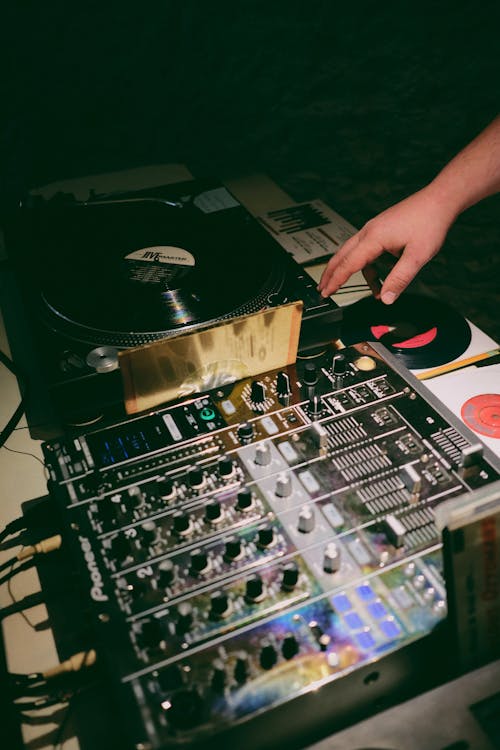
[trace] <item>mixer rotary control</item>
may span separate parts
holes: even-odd
[[[261,667],[266,670],[272,669],[275,665],[277,661],[277,654],[276,649],[272,643],[266,639],[262,642],[259,659]]]
[[[189,469],[188,474],[188,481],[190,486],[194,488],[199,488],[203,486],[205,480],[203,474],[201,467],[195,465]]]
[[[268,466],[271,462],[271,452],[269,444],[264,442],[257,444],[255,451],[255,463],[260,466]]]
[[[123,534],[120,534],[113,538],[111,545],[113,555],[120,564],[123,564],[126,559],[131,555],[132,549],[131,544],[131,540]]]
[[[154,491],[154,494],[159,497],[165,499],[172,499],[175,495],[175,488],[174,484],[172,480],[168,478],[163,477],[156,480]]]
[[[309,400],[307,408],[308,413],[311,419],[315,419],[322,414],[323,410],[322,402],[320,397],[315,394]]]
[[[245,683],[249,676],[249,658],[247,653],[243,651],[238,652],[234,668],[234,678],[237,683],[241,685]]]
[[[141,524],[141,533],[143,542],[147,545],[151,545],[156,541],[157,537],[157,528],[156,524],[152,521],[148,521]]]
[[[245,600],[251,603],[259,601],[263,599],[264,595],[264,591],[262,578],[258,574],[254,574],[248,578],[245,583]]]
[[[225,543],[225,547],[224,558],[228,561],[232,561],[240,557],[242,553],[242,544],[240,538],[235,535],[228,538]]]
[[[312,532],[315,526],[315,517],[313,509],[309,506],[303,506],[299,512],[298,523],[298,531],[302,533],[308,533]]]
[[[209,618],[213,620],[219,620],[227,616],[231,609],[231,608],[227,593],[220,591],[218,591],[211,594]]]
[[[285,498],[290,496],[292,492],[292,484],[291,475],[282,473],[278,476],[276,482],[275,493],[277,497]]]
[[[225,455],[219,458],[218,463],[218,469],[220,477],[226,477],[231,476],[234,472],[234,466],[233,462],[230,457]]]
[[[285,635],[283,640],[281,649],[283,657],[288,660],[293,658],[299,651],[299,645],[297,640],[291,632]]]
[[[191,554],[191,558],[190,569],[193,574],[200,574],[206,571],[209,567],[209,561],[207,555],[204,551],[200,549],[195,549]]]
[[[292,591],[295,587],[298,581],[299,574],[299,570],[297,564],[293,561],[292,561],[285,564],[282,570],[283,574],[282,581],[282,588],[287,591]]]
[[[253,437],[254,432],[253,425],[248,422],[244,422],[238,427],[237,432],[239,440],[244,444],[251,441]]]
[[[324,552],[323,563],[323,570],[328,573],[336,573],[340,568],[341,564],[341,560],[340,551],[338,547],[334,542],[330,542],[327,546]]]
[[[182,510],[177,510],[173,515],[173,530],[176,535],[184,536],[190,533],[192,529],[192,523],[190,518],[187,512]]]
[[[192,605],[186,601],[180,603],[177,608],[177,617],[175,625],[176,633],[179,635],[183,635],[189,631],[193,623],[194,618]]]
[[[334,375],[338,376],[342,376],[346,374],[346,360],[344,354],[337,354],[333,357],[332,364],[332,371]]]
[[[175,578],[176,574],[176,567],[170,559],[167,559],[160,562],[158,566],[158,583],[160,587],[165,588],[171,585]]]
[[[258,531],[257,538],[257,545],[261,548],[266,548],[272,545],[275,539],[275,535],[273,526],[269,525],[261,527]]]
[[[238,492],[236,506],[237,510],[242,511],[246,511],[250,509],[253,505],[253,496],[251,490],[246,487],[242,487]]]
[[[141,646],[147,648],[154,648],[159,646],[164,637],[162,625],[158,619],[154,618],[142,623],[140,634],[138,639]]]
[[[227,682],[227,674],[225,665],[222,659],[218,658],[213,661],[212,666],[212,673],[211,686],[214,692],[223,692],[225,686]]]
[[[127,507],[132,508],[137,508],[142,505],[144,499],[144,495],[142,491],[141,491],[139,487],[131,487],[128,492],[128,496],[126,502]]]
[[[290,380],[288,373],[281,371],[277,373],[276,382],[276,390],[278,397],[283,398],[291,395],[291,391]]]
[[[205,511],[205,520],[210,523],[215,524],[222,519],[222,510],[220,501],[216,500],[211,500],[206,504]]]
[[[307,362],[305,365],[303,375],[303,383],[307,386],[315,386],[318,382],[318,374],[316,364],[312,362]]]
[[[266,388],[265,384],[260,381],[253,381],[251,385],[251,402],[256,405],[259,405],[264,403],[266,399]]]

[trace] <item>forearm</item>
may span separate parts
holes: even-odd
[[[500,191],[500,114],[472,141],[449,162],[426,188],[436,202],[442,205],[444,210],[454,219],[462,212],[482,199]]]

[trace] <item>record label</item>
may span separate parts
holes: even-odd
[[[135,260],[147,262],[152,262],[177,265],[183,265],[194,266],[195,262],[194,256],[189,252],[183,248],[172,246],[154,246],[152,247],[142,248],[125,256],[127,260]]]
[[[471,331],[467,320],[457,312],[438,300],[419,295],[403,294],[391,305],[386,305],[372,297],[366,297],[351,305],[344,307],[343,313],[342,341],[347,346],[365,341],[376,340],[381,343],[410,369],[421,369],[439,366],[455,359],[465,352],[471,341]]]
[[[480,434],[495,438],[500,438],[500,394],[481,394],[468,399],[463,405],[461,411],[461,415],[464,422],[472,429]]]

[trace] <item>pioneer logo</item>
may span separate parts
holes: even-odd
[[[90,590],[91,597],[96,601],[101,602],[108,601],[108,596],[105,594],[103,589],[104,585],[102,576],[97,565],[96,558],[89,541],[86,537],[80,535],[78,537],[87,567],[89,571],[92,583],[93,584]]]

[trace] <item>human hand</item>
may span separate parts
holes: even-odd
[[[384,211],[366,223],[363,228],[345,242],[341,248],[330,260],[321,277],[318,287],[323,297],[329,296],[342,286],[354,272],[362,270],[373,294],[387,304],[393,303],[419,271],[439,250],[456,215],[450,206],[428,186]],[[398,260],[380,287],[376,272],[370,264],[385,251],[394,255]]]

